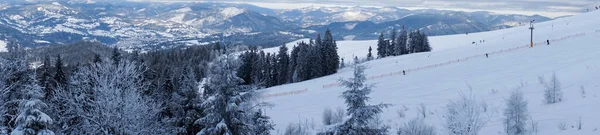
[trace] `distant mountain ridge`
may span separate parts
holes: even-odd
[[[539,16],[509,15],[502,15],[486,12],[462,12],[439,10],[409,10],[392,7],[309,7],[285,10],[264,8],[247,4],[215,3],[210,2],[188,3],[163,3],[118,1],[62,0],[58,1],[44,0],[33,2],[11,0],[0,2],[0,40],[7,40],[17,42],[26,47],[32,47],[72,43],[82,40],[96,41],[111,45],[117,45],[123,48],[149,50],[185,45],[202,45],[219,41],[228,44],[238,44],[268,46],[280,45],[287,42],[302,38],[312,37],[318,32],[323,32],[329,27],[337,40],[350,39],[374,39],[379,32],[390,31],[393,27],[398,29],[404,24],[409,30],[420,30],[430,35],[439,35],[486,31],[516,26],[533,19],[540,21],[550,20],[550,18]]]

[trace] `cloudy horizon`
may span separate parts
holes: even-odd
[[[382,0],[378,1],[362,0],[278,0],[222,0],[218,1],[210,0],[130,0],[132,1],[151,1],[174,2],[215,2],[238,3],[245,3],[267,8],[280,9],[296,9],[310,6],[323,7],[341,6],[348,7],[356,6],[373,7],[382,7],[391,6],[413,10],[418,9],[428,9],[451,10],[471,12],[476,11],[486,11],[503,14],[507,14],[540,15],[554,18],[563,16],[574,15],[586,12],[587,9],[594,10],[596,6],[600,6],[600,0],[571,0],[567,1],[563,0],[506,0],[502,1],[484,0],[404,0],[400,1],[396,0]]]

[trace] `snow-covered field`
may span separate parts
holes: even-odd
[[[485,115],[489,117],[485,127],[480,131],[481,135],[503,134],[502,115],[509,93],[520,86],[528,103],[529,114],[535,122],[538,122],[539,135],[600,135],[600,103],[600,53],[600,12],[596,11],[570,17],[535,24],[534,41],[539,44],[531,48],[525,47],[529,42],[530,32],[527,26],[518,27],[489,32],[430,37],[430,42],[433,48],[432,52],[384,58],[364,63],[371,67],[365,71],[371,78],[366,82],[377,84],[371,95],[371,103],[389,103],[395,105],[384,110],[382,117],[385,124],[390,125],[394,134],[398,125],[418,116],[416,108],[422,103],[426,106],[428,115],[425,119],[426,123],[435,126],[439,133],[443,133],[442,122],[446,104],[450,101],[458,99],[460,94],[472,95],[478,99],[487,103],[489,110]],[[345,89],[333,85],[338,78],[351,78],[351,69],[347,68],[341,70],[336,74],[303,82],[268,88],[265,93],[273,95],[284,92],[294,92],[265,98],[266,101],[276,105],[267,111],[276,125],[275,134],[282,134],[289,122],[308,121],[314,123],[317,131],[323,127],[321,116],[324,109],[346,108],[340,95]],[[543,76],[547,79],[551,77],[554,72],[560,81],[564,95],[562,102],[548,105],[543,103],[543,87],[539,82],[538,77]],[[365,57],[369,46],[373,47],[373,54],[376,55],[376,41],[337,41],[339,54],[348,61],[354,56]],[[405,105],[408,109],[404,118],[398,116],[398,111],[403,110]],[[559,123],[565,123],[568,129],[561,131],[558,127]],[[580,130],[575,129],[580,118],[584,127]],[[405,76],[397,73],[403,70],[409,71]],[[277,51],[277,48],[269,48],[265,51]],[[545,45],[545,40],[551,40],[550,45]],[[485,58],[485,53],[490,53],[489,58]],[[289,43],[290,47],[296,43]]]

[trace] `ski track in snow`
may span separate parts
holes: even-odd
[[[442,124],[446,104],[450,101],[458,99],[460,93],[471,95],[488,104],[489,110],[485,115],[489,117],[486,125],[478,134],[490,135],[503,133],[502,114],[505,105],[504,101],[515,88],[520,85],[528,104],[529,114],[538,123],[539,135],[558,135],[567,134],[590,135],[600,134],[597,130],[600,126],[600,96],[600,45],[600,28],[595,27],[600,21],[600,11],[596,11],[574,16],[535,24],[534,41],[538,44],[532,48],[527,47],[530,32],[527,26],[523,26],[488,32],[451,35],[447,36],[429,37],[433,52],[413,54],[374,60],[364,63],[371,67],[365,71],[369,79],[366,83],[375,83],[370,103],[390,103],[395,105],[384,110],[382,120],[391,127],[391,133],[396,133],[397,126],[418,116],[416,107],[423,103],[429,111],[425,123],[436,126],[438,133],[444,133]],[[302,82],[268,88],[264,90],[269,96],[265,101],[275,104],[273,108],[267,110],[267,114],[271,116],[276,125],[275,129],[282,133],[290,122],[313,121],[317,128],[312,131],[322,131],[321,116],[325,108],[346,108],[340,95],[345,89],[334,85],[339,78],[349,78],[352,74],[350,68],[343,68],[336,74]],[[376,55],[376,39],[366,41],[338,41],[338,54],[348,62],[354,56],[365,57],[369,46],[373,47],[373,55]],[[548,80],[555,72],[561,83],[564,96],[562,102],[549,105],[543,104],[543,87],[538,80],[538,76],[543,76]],[[435,66],[409,72],[402,76],[399,71],[429,65]],[[408,107],[405,118],[400,118],[396,112],[404,107]],[[580,117],[583,122],[583,130],[578,130],[570,126],[575,126]],[[568,129],[561,132],[557,126],[559,122],[566,122]],[[276,52],[279,48],[266,48],[265,52]],[[587,94],[581,95],[580,86],[585,88]],[[544,43],[547,39],[551,41],[549,46]],[[295,42],[286,45],[291,49]],[[485,58],[484,53],[489,53],[489,58]],[[450,64],[439,65],[450,61]]]

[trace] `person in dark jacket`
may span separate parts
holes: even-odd
[[[549,40],[547,40],[547,45],[549,45]]]

